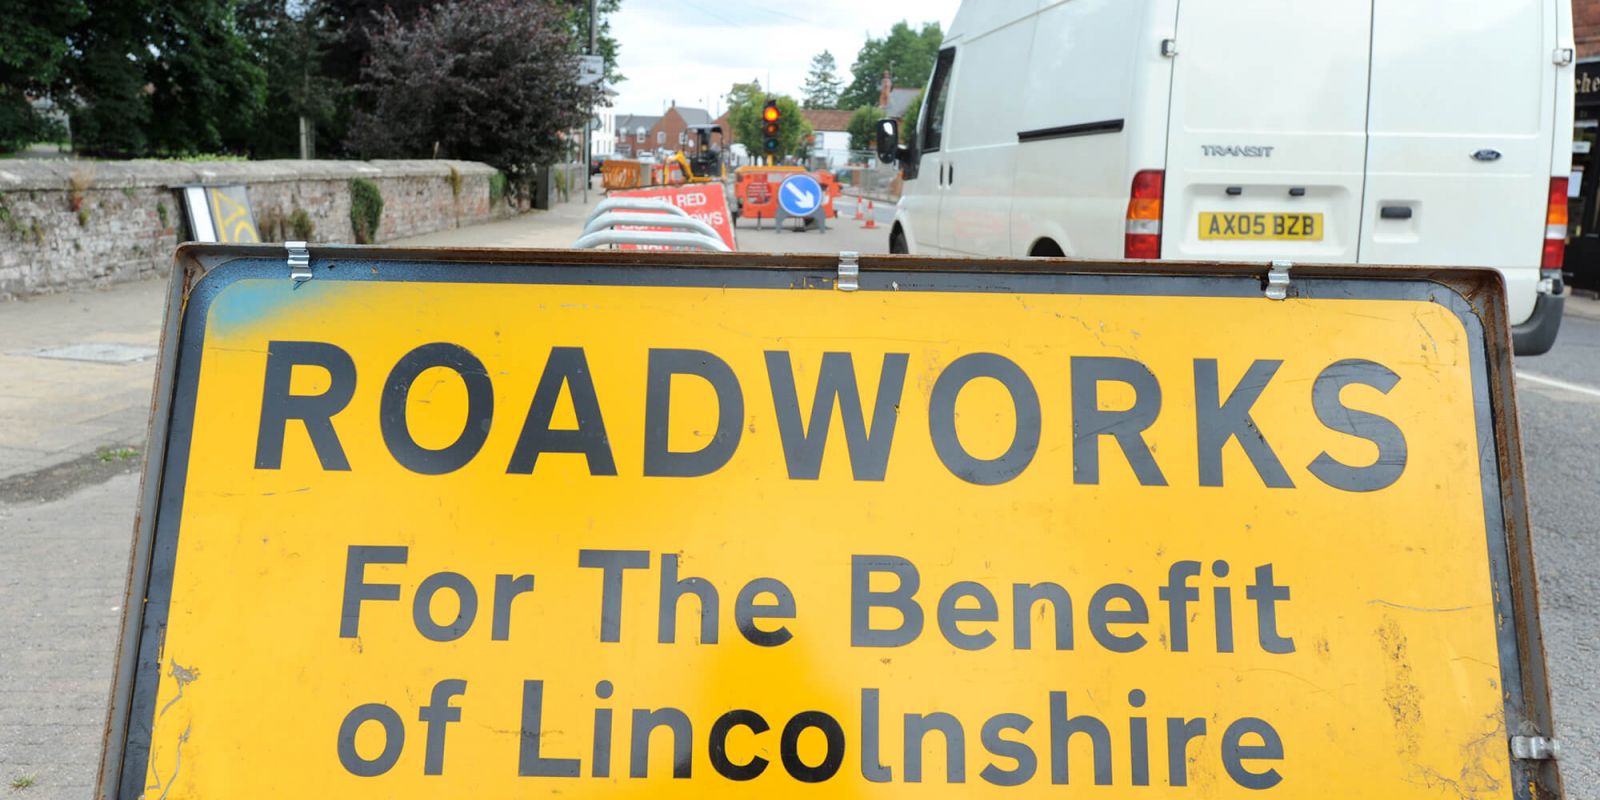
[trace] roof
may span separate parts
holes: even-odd
[[[647,132],[656,126],[661,121],[661,116],[655,116],[629,114],[616,116],[615,127],[619,133],[636,133],[639,129]]]
[[[811,126],[814,131],[828,131],[841,132],[847,130],[849,121],[853,114],[852,111],[839,109],[806,109],[801,110],[802,115]]]
[[[891,89],[888,102],[883,110],[888,117],[897,118],[902,118],[906,116],[910,105],[922,91],[921,87],[911,88],[896,87]],[[910,112],[915,115],[915,109]]]
[[[686,125],[707,125],[711,123],[712,119],[710,115],[706,110],[697,108],[678,106],[673,106],[683,119]]]

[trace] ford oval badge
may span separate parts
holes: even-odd
[[[1499,151],[1492,149],[1479,149],[1470,155],[1475,160],[1483,162],[1491,162],[1499,160],[1502,155]]]

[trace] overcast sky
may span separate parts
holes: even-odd
[[[628,79],[615,86],[614,108],[617,113],[660,114],[674,98],[680,105],[706,108],[714,117],[727,102],[722,99],[733,83],[757,79],[769,89],[799,97],[812,57],[826,48],[836,57],[839,79],[848,86],[851,66],[867,36],[882,37],[895,22],[905,19],[918,29],[925,21],[936,21],[947,31],[960,0],[792,0],[623,0],[620,11],[611,17],[612,34],[619,43],[619,70]]]

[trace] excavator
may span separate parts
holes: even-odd
[[[687,129],[691,136],[695,136],[696,148],[693,156],[686,156],[681,150],[675,153],[667,161],[679,165],[683,173],[685,181],[689,183],[702,183],[722,180],[725,174],[725,167],[721,143],[723,129],[716,125],[694,125]],[[716,134],[719,141],[713,147],[712,134]]]

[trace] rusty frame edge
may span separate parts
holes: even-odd
[[[1546,654],[1540,621],[1539,596],[1524,459],[1517,408],[1513,347],[1503,284],[1497,271],[1490,286],[1471,286],[1452,276],[1443,282],[1467,301],[1484,322],[1487,372],[1499,476],[1501,507],[1505,529],[1514,631],[1520,659],[1523,720],[1519,721],[1521,729],[1507,730],[1507,736],[1556,736]],[[1565,794],[1556,760],[1550,759],[1519,761],[1525,770],[1534,797],[1564,798]]]
[[[1290,297],[1296,296],[1291,282],[1297,277],[1427,281],[1444,286],[1464,300],[1483,324],[1486,368],[1511,584],[1514,632],[1518,645],[1524,718],[1510,735],[1555,735],[1539,609],[1539,597],[1516,398],[1511,334],[1502,275],[1494,269],[1418,266],[1299,264],[1292,266]],[[120,776],[137,658],[175,381],[180,328],[191,291],[206,274],[231,260],[286,255],[282,247],[185,243],[176,251],[165,311],[125,596],[95,797],[114,800]],[[835,271],[839,254],[713,253],[484,248],[394,248],[348,245],[317,245],[309,248],[314,258],[358,258],[364,261],[430,260],[464,264],[548,264],[697,268],[730,267],[801,271]],[[1270,264],[1262,263],[1146,261],[1097,261],[1062,258],[1028,259],[956,259],[910,256],[860,256],[862,272],[942,272],[992,274],[1064,274],[1254,277],[1266,284]],[[1535,797],[1565,797],[1555,761],[1512,761],[1524,767]]]

